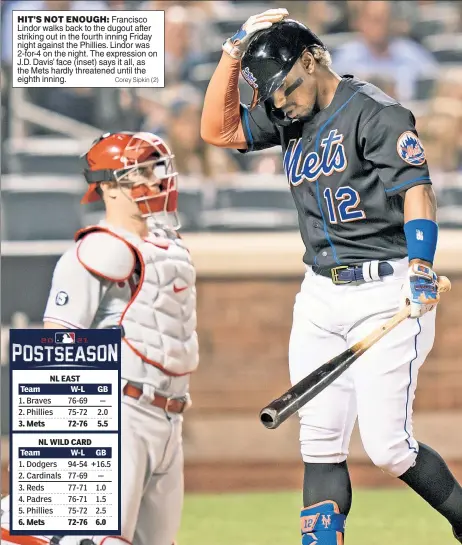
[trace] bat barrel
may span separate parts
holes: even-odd
[[[315,396],[318,392],[324,388],[322,383],[312,385],[312,387],[305,391],[300,393],[293,388],[287,392],[281,397],[273,401],[267,406],[260,411],[260,422],[268,429],[275,429]]]
[[[295,392],[288,393],[273,401],[267,406],[260,411],[260,422],[268,429],[275,429],[294,413],[302,406],[305,404],[303,396],[301,400]]]
[[[279,413],[274,409],[269,407],[265,407],[267,408],[262,409],[259,416],[262,424],[268,429],[273,429],[277,428],[280,424]]]
[[[322,391],[347,369],[355,360],[359,356],[351,350],[348,350],[324,364],[291,388],[279,398],[274,400],[261,410],[259,415],[261,423],[268,429],[275,429],[297,411]]]

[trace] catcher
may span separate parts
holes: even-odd
[[[121,490],[122,536],[113,539],[136,545],[171,545],[179,528],[183,501],[183,473],[182,414],[190,405],[188,390],[190,374],[198,367],[198,343],[196,331],[196,304],[195,271],[190,255],[177,231],[180,226],[177,213],[178,187],[173,155],[165,142],[153,133],[119,133],[101,135],[85,155],[86,167],[84,173],[89,187],[81,203],[88,203],[103,199],[106,211],[105,221],[75,233],[75,243],[57,262],[44,318],[44,328],[51,329],[120,328],[122,333]],[[10,542],[42,545],[41,540],[49,541],[53,536],[37,536],[38,542],[23,537],[9,536],[6,517],[2,517],[2,538]],[[79,543],[83,537],[55,537],[55,542]],[[2,502],[2,510],[8,511],[8,499]]]

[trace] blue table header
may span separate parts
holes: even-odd
[[[121,331],[118,327],[114,329],[64,330],[32,329],[16,329],[10,330],[10,340],[9,355],[11,369],[63,368],[90,369],[98,368],[103,369],[119,369],[121,358]]]

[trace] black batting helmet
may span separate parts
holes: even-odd
[[[273,93],[283,84],[284,80],[305,49],[316,46],[326,49],[322,41],[304,25],[294,20],[287,19],[273,25],[269,28],[258,32],[252,38],[241,61],[241,69],[242,75],[246,81],[254,89],[254,94],[250,109],[270,98]]]

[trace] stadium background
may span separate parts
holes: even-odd
[[[188,491],[297,490],[303,476],[298,447],[298,422],[295,417],[277,431],[266,431],[258,422],[258,410],[288,386],[287,349],[294,300],[302,275],[302,251],[295,210],[286,184],[279,149],[245,155],[206,146],[199,137],[201,107],[206,86],[221,54],[221,43],[251,15],[273,7],[287,7],[292,17],[308,24],[330,47],[335,71],[369,79],[415,112],[418,130],[424,143],[439,204],[440,242],[435,269],[451,278],[454,288],[438,309],[437,342],[421,373],[416,403],[415,426],[418,437],[439,449],[462,478],[462,395],[461,317],[462,273],[462,2],[428,1],[377,2],[367,1],[150,1],[106,0],[78,1],[14,0],[2,2],[2,149],[1,378],[1,430],[3,447],[8,434],[8,332],[9,328],[39,327],[54,265],[78,228],[100,219],[101,206],[81,207],[79,201],[85,186],[78,157],[87,150],[93,138],[106,131],[147,129],[167,138],[175,154],[180,177],[180,208],[184,237],[189,244],[198,269],[198,315],[202,365],[192,380],[193,409],[185,417],[186,487]],[[11,85],[11,9],[165,9],[166,85],[164,89],[12,89]],[[372,487],[400,485],[369,464],[355,431],[350,458],[354,484]],[[377,61],[375,50],[388,43],[387,60]],[[241,81],[242,101],[250,101],[250,89]],[[2,493],[6,493],[7,481],[3,472]],[[6,449],[2,448],[2,464],[7,464]]]

